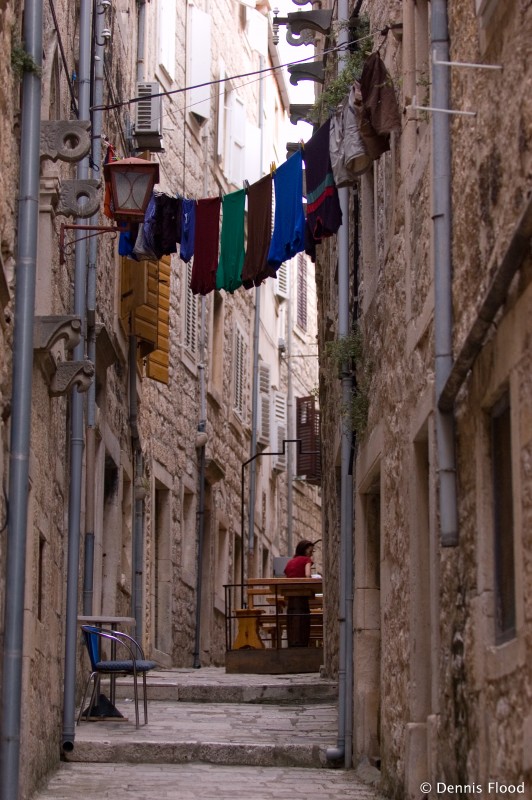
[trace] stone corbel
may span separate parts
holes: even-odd
[[[300,121],[308,122],[313,123],[310,119],[310,112],[313,107],[312,104],[290,104],[289,109],[290,118],[290,122],[295,125]]]
[[[40,160],[49,159],[53,161],[60,160],[72,163],[79,161],[90,153],[91,143],[90,133],[91,127],[91,121],[67,120],[41,122],[40,145]]]
[[[286,38],[288,43],[295,46],[312,43],[314,38],[311,32],[316,32],[326,36],[330,32],[332,21],[332,10],[314,10],[312,11],[305,11],[288,13],[287,17],[288,23],[288,29]]]
[[[60,396],[66,394],[75,386],[78,392],[86,392],[90,387],[94,374],[94,364],[90,361],[86,359],[82,361],[69,361],[59,362],[56,366],[56,371],[51,380],[49,386],[49,394],[53,397]]]
[[[322,84],[324,83],[325,75],[323,60],[318,62],[314,62],[295,64],[287,68],[290,75],[290,83],[297,86],[300,80],[308,80]]]
[[[81,335],[81,317],[73,315],[65,315],[61,316],[40,316],[35,318],[34,325],[34,349],[39,352],[49,352],[59,341],[64,340],[64,345],[66,350],[71,350],[80,343]]]
[[[101,195],[99,190],[100,186],[100,181],[88,179],[86,180],[62,180],[60,186],[60,195],[56,213],[60,215],[83,218],[89,218],[99,211],[102,200]]]

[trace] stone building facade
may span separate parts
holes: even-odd
[[[79,164],[45,158],[41,163],[34,328],[40,337],[51,318],[72,316],[81,286],[86,285],[88,313],[80,316],[86,340],[82,355],[94,364],[94,380],[83,382],[81,437],[74,433],[76,413],[71,385],[56,395],[50,385],[59,364],[73,360],[72,342],[59,338],[48,352],[41,339],[33,367],[23,654],[21,797],[27,797],[46,773],[56,765],[73,719],[65,720],[65,655],[74,653],[76,690],[87,667],[78,636],[68,635],[73,597],[78,597],[74,614],[133,617],[146,653],[164,666],[223,665],[225,652],[224,585],[272,574],[273,560],[304,536],[321,537],[320,494],[288,460],[262,456],[258,462],[253,516],[249,512],[248,474],[243,519],[241,515],[242,465],[250,456],[253,431],[259,420],[252,415],[254,380],[262,413],[257,452],[275,451],[295,428],[295,399],[313,392],[317,386],[316,319],[313,266],[307,259],[284,266],[282,279],[262,285],[257,343],[254,339],[256,291],[213,292],[203,299],[190,293],[190,269],[175,254],[158,262],[143,262],[136,272],[117,252],[117,241],[107,233],[76,243],[74,230],[60,227],[78,222],[112,225],[99,211],[91,219],[77,220],[59,213],[58,203],[65,180],[90,177],[99,181],[108,142],[122,158],[136,151],[160,163],[160,190],[197,199],[226,194],[257,178],[286,157],[288,95],[281,72],[265,69],[279,64],[268,17],[269,4],[133,2],[114,7],[98,3],[89,27],[84,16],[93,3],[44,3],[41,123],[75,119],[87,80],[79,53],[93,50],[102,96],[98,102],[96,77],[91,81],[92,157],[83,176]],[[1,422],[0,477],[7,488],[8,477],[16,238],[16,213],[20,136],[20,85],[15,56],[23,51],[19,23],[22,3],[0,3],[3,46],[0,58],[2,120],[0,322],[0,374]],[[154,139],[141,139],[134,102],[140,86],[151,82],[165,92],[161,118],[153,117]],[[3,616],[6,581],[4,553],[10,539],[1,502],[0,579]],[[146,306],[157,316],[155,342],[146,331]],[[84,249],[88,265],[87,280],[79,275],[79,254]],[[69,550],[79,546],[79,569],[69,567]],[[148,305],[154,282],[157,287],[155,305]],[[305,322],[295,309],[305,300]],[[259,354],[256,377],[253,357],[256,346]],[[60,253],[60,233],[64,233],[64,254]],[[237,77],[255,71],[253,80]]]
[[[530,407],[530,232],[531,122],[529,45],[532,17],[529,4],[491,0],[376,2],[347,4],[369,23],[371,51],[378,47],[395,88],[402,117],[401,131],[391,135],[390,147],[349,190],[349,326],[362,341],[353,365],[353,392],[368,414],[345,423],[337,364],[327,343],[338,339],[338,241],[321,248],[316,266],[319,310],[320,386],[324,471],[323,487],[325,573],[331,601],[333,583],[338,583],[341,517],[339,474],[342,436],[355,432],[351,529],[353,548],[352,616],[353,647],[340,665],[334,637],[329,642],[327,670],[352,669],[352,727],[345,730],[346,758],[355,765],[368,761],[380,769],[382,789],[392,797],[418,797],[422,782],[448,784],[452,791],[469,792],[492,781],[531,789],[530,665]],[[447,303],[451,313],[449,347],[441,350],[442,308]],[[449,160],[442,165],[441,122],[449,125]],[[449,78],[448,104],[442,107],[442,72]],[[351,39],[362,39],[352,18],[349,27]],[[442,221],[450,226],[447,240],[440,234]],[[335,607],[329,608],[330,628],[334,626]],[[451,206],[442,205],[442,184]]]

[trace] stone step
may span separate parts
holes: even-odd
[[[273,704],[201,703],[149,701],[149,724],[135,729],[133,703],[118,699],[117,707],[128,719],[120,721],[83,722],[77,726],[73,751],[65,756],[67,761],[109,763],[180,763],[197,762],[228,765],[321,768],[327,766],[325,755],[327,748],[335,745],[337,730],[337,710],[335,704]]]
[[[212,703],[288,704],[295,703],[309,704],[318,703],[332,703],[337,700],[338,686],[336,681],[323,679],[316,675],[275,676],[253,675],[223,675],[222,681],[219,674],[213,677],[211,671],[192,670],[187,672],[179,670],[151,671],[147,676],[149,699],[153,701]],[[116,680],[116,697],[121,698],[131,697],[132,681],[126,678]]]

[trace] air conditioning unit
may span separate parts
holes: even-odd
[[[160,152],[164,150],[162,138],[163,109],[162,105],[161,86],[156,82],[137,83],[136,96],[140,98],[135,104],[134,133],[135,145],[138,150],[146,150],[154,152]]]

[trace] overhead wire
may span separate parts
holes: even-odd
[[[204,82],[203,83],[187,86],[172,90],[167,90],[149,95],[138,96],[106,105],[95,106],[90,110],[107,111],[114,110],[146,99],[160,97],[166,97],[195,89],[216,85],[230,81],[234,81],[239,79],[274,71],[309,61],[315,58],[315,53],[302,59],[288,62],[284,64],[269,66],[261,69]],[[350,41],[326,50],[322,51],[321,56],[331,52],[344,50],[352,45],[373,37],[378,34],[386,35],[390,29],[386,28],[366,35],[358,39]]]

